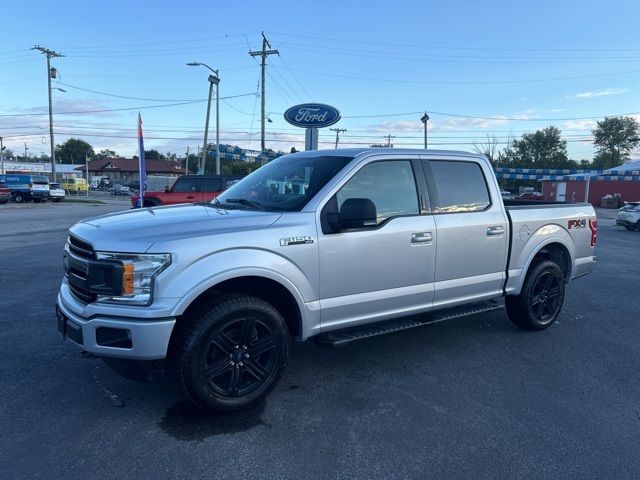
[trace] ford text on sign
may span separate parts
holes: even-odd
[[[284,113],[284,117],[287,122],[293,125],[304,128],[320,128],[329,126],[338,122],[341,119],[339,111],[335,108],[328,105],[320,104],[311,103],[293,106]]]

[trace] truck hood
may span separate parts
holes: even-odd
[[[209,206],[191,204],[139,209],[109,214],[83,220],[72,227],[69,232],[92,245],[96,251],[145,252],[155,243],[233,231],[239,231],[259,228],[274,224],[282,214],[281,212],[267,212],[251,210],[214,208]]]

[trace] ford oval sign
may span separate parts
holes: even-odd
[[[295,126],[303,128],[323,128],[337,123],[341,119],[340,112],[335,108],[325,104],[310,103],[306,104],[301,104],[290,108],[284,113],[284,117],[287,122]]]

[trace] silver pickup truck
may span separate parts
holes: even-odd
[[[135,360],[163,360],[191,400],[205,410],[230,410],[246,407],[265,397],[278,384],[287,364],[289,336],[301,341],[314,337],[319,343],[331,346],[453,318],[505,308],[509,319],[522,328],[541,331],[553,323],[561,311],[568,281],[593,271],[597,224],[593,208],[586,204],[503,201],[492,167],[484,157],[462,152],[373,148],[313,151],[281,156],[237,183],[211,202],[141,209],[84,220],[72,226],[64,252],[64,276],[57,300],[58,327],[61,334],[95,356]]]

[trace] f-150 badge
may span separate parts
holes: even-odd
[[[313,238],[310,236],[296,236],[294,237],[280,238],[280,246],[286,246],[306,244],[310,244],[314,242]]]

